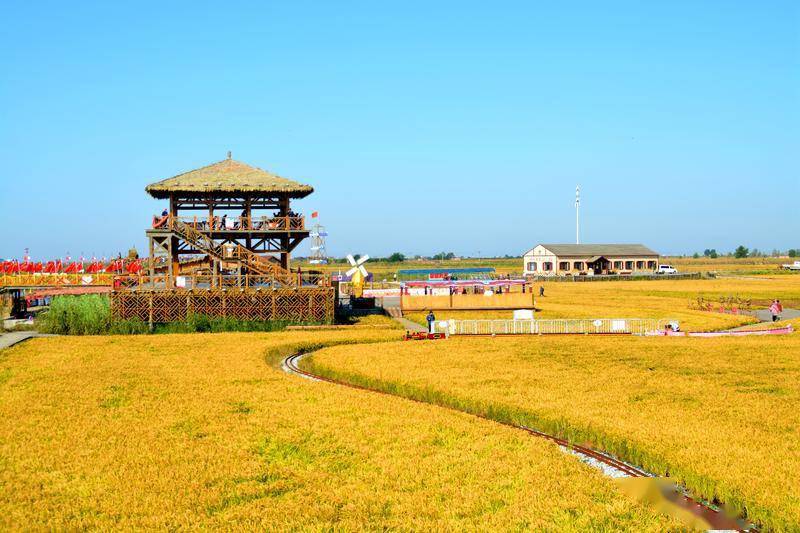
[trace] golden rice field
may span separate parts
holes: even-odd
[[[768,529],[798,531],[800,523],[800,333],[785,336],[724,338],[567,337],[453,338],[444,341],[388,344],[376,349],[361,347],[334,347],[318,352],[308,364],[320,372],[404,395],[530,425],[613,452],[659,474],[668,474],[703,496],[722,500]]]
[[[752,299],[754,307],[765,308],[772,299],[780,298],[786,307],[800,307],[800,276],[757,276],[759,277],[686,280],[600,282],[544,282],[535,284],[545,286],[545,296],[536,300],[537,318],[543,319],[574,318],[678,318],[683,330],[704,331],[720,330],[756,322],[752,317],[703,311],[690,308],[700,294],[707,299],[715,300],[721,297],[734,296]],[[436,311],[436,319],[463,318],[511,318],[512,311]],[[409,319],[424,323],[426,313],[407,313]]]
[[[431,406],[286,375],[273,366],[278,355],[328,343],[396,340],[397,331],[364,329],[347,331],[40,338],[0,352],[0,530],[154,529],[343,530],[362,529],[442,530],[543,529],[562,531],[614,530],[655,531],[678,528],[677,524],[626,498],[610,480],[546,442],[484,420]],[[359,345],[361,353],[380,352],[379,345]]]

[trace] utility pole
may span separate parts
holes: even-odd
[[[575,201],[576,217],[576,244],[580,244],[579,229],[579,218],[580,196],[580,187],[578,184],[576,187],[576,197]]]

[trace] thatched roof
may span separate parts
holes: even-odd
[[[168,198],[171,193],[278,193],[288,193],[291,198],[301,198],[313,193],[313,188],[232,159],[228,156],[225,160],[148,185],[145,189],[154,198]]]

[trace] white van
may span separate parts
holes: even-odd
[[[677,269],[676,269],[670,265],[667,265],[663,264],[658,266],[657,270],[654,272],[657,274],[676,274],[678,273]]]

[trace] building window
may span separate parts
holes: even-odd
[[[565,271],[563,270],[569,270],[569,262],[567,261],[561,261],[563,262],[559,262],[559,270]]]
[[[534,272],[537,271],[537,263],[535,262],[529,262],[527,266],[527,270],[530,272]]]
[[[633,270],[634,264],[634,262],[632,261],[625,261],[625,269],[628,270]]]
[[[542,265],[542,270],[545,271],[552,271],[553,269],[553,263],[551,262],[544,262]]]
[[[617,270],[621,270],[623,267],[623,262],[621,261],[614,261],[613,264],[613,268]]]
[[[577,261],[573,263],[573,266],[574,270],[583,270],[584,266],[583,267],[583,262],[579,261]]]
[[[651,261],[653,260],[649,261],[648,260],[647,265],[648,269],[655,270],[656,268],[656,261]]]
[[[640,270],[644,268],[645,264],[645,262],[643,261],[638,261],[637,260],[636,265],[637,270]]]

